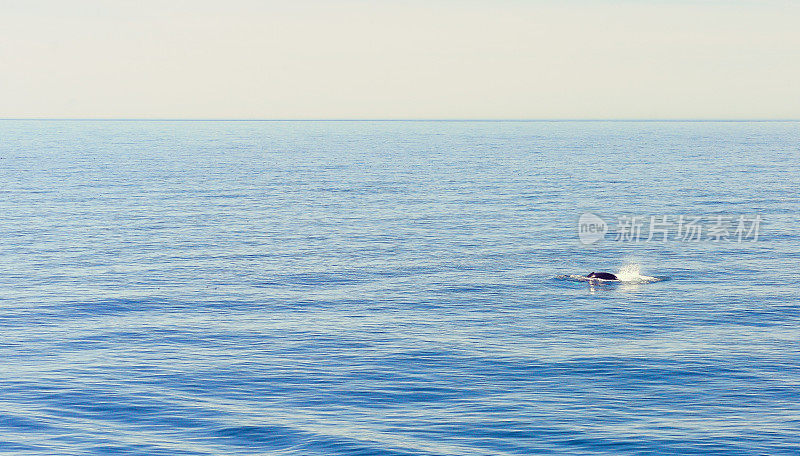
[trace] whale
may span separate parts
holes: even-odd
[[[604,272],[592,272],[586,276],[587,278],[592,279],[611,280],[618,281],[619,279],[615,274]]]

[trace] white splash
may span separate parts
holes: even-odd
[[[621,282],[634,283],[647,283],[660,280],[655,277],[646,276],[641,274],[640,268],[639,264],[632,263],[623,266],[616,275]]]

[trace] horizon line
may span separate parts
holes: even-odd
[[[800,122],[800,118],[205,118],[155,117],[151,118],[139,117],[0,117],[0,121],[165,121],[228,122]]]

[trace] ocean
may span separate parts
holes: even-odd
[[[0,120],[0,453],[34,455],[565,455],[800,455],[800,122],[446,121],[90,121]],[[595,270],[618,274],[623,281],[585,280]]]

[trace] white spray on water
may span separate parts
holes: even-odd
[[[657,281],[658,279],[654,277],[646,276],[642,275],[641,273],[639,264],[631,263],[632,264],[627,264],[620,268],[619,272],[616,274],[619,280],[623,282],[639,283]]]

